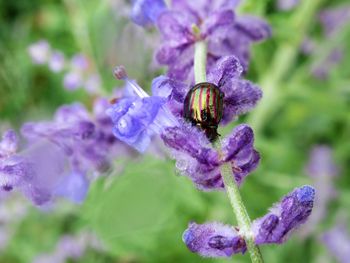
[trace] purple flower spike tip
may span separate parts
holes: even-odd
[[[282,199],[282,201],[274,206],[267,215],[254,221],[252,225],[253,232],[255,236],[255,244],[282,243],[286,241],[290,233],[306,221],[311,214],[315,197],[315,189],[310,186],[302,186],[304,187],[297,188]]]
[[[239,236],[237,231],[233,227],[219,223],[215,222],[202,224],[190,223],[189,226],[183,235],[183,242],[185,243],[189,250],[200,255],[204,257],[229,257],[234,254],[241,253],[245,253],[246,249],[246,244],[243,238]]]

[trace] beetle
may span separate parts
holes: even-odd
[[[203,82],[197,84],[190,89],[186,96],[184,101],[183,116],[186,120],[192,123],[192,125],[196,126],[203,130],[209,140],[209,141],[213,142],[217,139],[219,135],[217,131],[218,125],[220,123],[223,113],[224,98],[224,94],[215,84],[207,82]]]

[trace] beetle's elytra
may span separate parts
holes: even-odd
[[[211,142],[215,141],[218,137],[217,129],[218,125],[221,120],[223,113],[223,103],[224,93],[222,93],[216,85],[206,82],[202,82],[204,83],[199,83],[192,87],[186,96],[184,103],[184,118],[203,130],[208,138]]]

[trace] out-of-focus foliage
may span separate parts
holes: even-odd
[[[336,198],[329,205],[326,216],[311,235],[303,239],[296,235],[283,246],[267,246],[261,248],[266,262],[318,262],[322,258],[328,258],[328,263],[334,260],[320,241],[320,235],[334,224],[339,213],[350,220],[350,44],[350,25],[346,26],[334,37],[326,38],[318,19],[318,12],[322,9],[346,4],[348,1],[322,1],[312,18],[298,17],[309,22],[300,29],[297,18],[305,4],[289,11],[278,11],[273,0],[256,1],[246,0],[238,11],[242,13],[250,13],[262,16],[271,23],[273,30],[273,39],[254,46],[251,65],[247,78],[259,83],[265,92],[273,85],[274,92],[261,100],[267,109],[256,108],[250,115],[242,117],[237,123],[248,121],[256,130],[256,145],[262,156],[261,165],[254,174],[248,177],[242,188],[242,194],[251,217],[255,218],[263,215],[268,207],[287,192],[302,184],[313,184],[304,169],[312,146],[318,144],[328,144],[333,150],[335,160],[340,169],[339,175],[333,182],[337,190]],[[31,206],[27,215],[19,222],[13,223],[10,241],[0,253],[0,263],[30,263],[38,254],[51,252],[62,235],[87,230],[94,232],[105,245],[105,249],[101,251],[90,249],[83,257],[73,262],[228,262],[223,260],[204,259],[188,251],[180,238],[190,219],[200,223],[211,219],[234,224],[234,217],[224,192],[203,193],[196,190],[189,180],[176,174],[174,162],[148,156],[135,160],[121,162],[125,170],[117,176],[100,178],[92,185],[86,202],[79,207],[60,202],[53,211],[41,211]],[[158,37],[152,30],[145,32],[127,19],[129,2],[121,0],[86,1],[78,0],[18,0],[14,1],[0,0],[0,132],[10,126],[18,128],[24,120],[49,119],[59,105],[79,101],[91,107],[93,99],[84,90],[66,91],[62,85],[63,74],[50,72],[46,66],[33,65],[27,51],[28,45],[45,38],[54,48],[62,51],[67,59],[78,52],[88,56],[97,72],[101,75],[105,94],[120,84],[114,80],[111,71],[114,65],[124,64],[130,75],[146,88],[150,87],[151,80],[163,71],[155,67],[152,56]],[[332,48],[341,44],[344,50],[341,62],[332,67],[326,79],[316,79],[312,73],[312,66],[320,62]],[[292,48],[296,38],[313,38],[318,45],[313,54],[305,55],[294,47],[295,59],[280,57],[277,68],[275,63],[279,51]],[[282,79],[274,80],[274,71],[287,67]],[[249,262],[249,257],[237,255],[233,260],[237,262]],[[225,134],[231,130],[232,126],[223,129],[220,133]],[[1,207],[7,200],[0,200]]]

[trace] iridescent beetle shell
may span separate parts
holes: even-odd
[[[206,82],[202,82],[204,83],[199,83],[192,87],[186,96],[184,103],[184,118],[203,130],[210,141],[215,141],[218,137],[217,129],[218,125],[221,120],[223,113],[223,103],[224,93],[222,93],[216,85]]]

